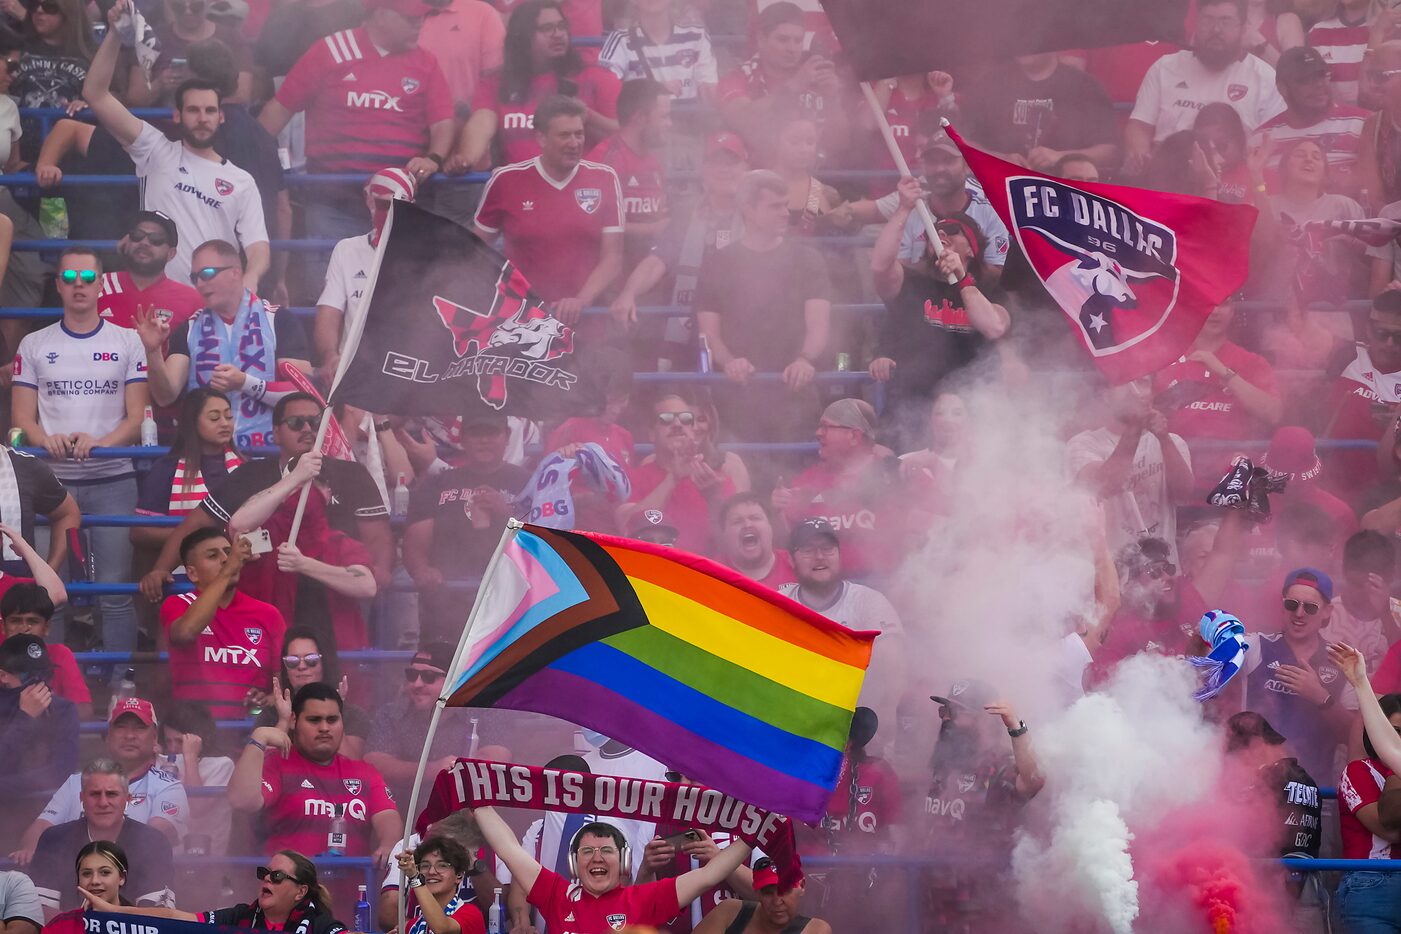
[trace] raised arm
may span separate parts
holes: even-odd
[[[541,864],[524,849],[514,833],[493,807],[483,806],[474,809],[473,814],[486,843],[507,866],[511,872],[513,885],[519,884],[528,896],[542,869]],[[683,904],[700,894],[707,886],[703,886],[688,899],[677,899]],[[724,878],[733,867],[716,878],[716,882]]]
[[[285,499],[306,483],[313,481],[320,474],[322,463],[322,453],[314,451],[301,456],[295,468],[287,473],[273,485],[251,496],[230,518],[229,526],[231,534],[238,535],[260,527],[270,518]]]
[[[712,888],[722,884],[745,861],[752,850],[749,844],[737,840],[719,852],[717,856],[699,868],[686,872],[676,879],[677,900],[679,904],[685,906]]]
[[[903,176],[898,184],[899,205],[882,228],[871,253],[870,263],[875,291],[882,300],[888,301],[898,294],[903,283],[904,270],[898,259],[899,248],[903,232],[916,204],[923,195],[923,190],[919,181],[911,176]]]
[[[100,124],[110,132],[124,148],[131,146],[140,134],[145,124],[131,113],[111,92],[111,85],[121,46],[116,24],[130,8],[130,0],[120,0],[108,12],[108,31],[88,68],[82,91],[85,100]]]
[[[66,588],[56,572],[17,531],[0,523],[0,534],[9,540],[13,549],[25,563],[37,584],[43,587],[56,607],[65,604],[68,599]]]
[[[196,598],[181,615],[172,622],[168,635],[170,642],[175,645],[190,644],[196,642],[204,628],[212,622],[223,599],[238,576],[244,564],[251,556],[251,545],[247,539],[237,538],[233,543],[229,556],[219,574],[205,587],[201,589]]]
[[[1346,643],[1333,643],[1328,646],[1328,655],[1331,662],[1341,670],[1356,692],[1364,727],[1378,756],[1393,772],[1401,772],[1401,737],[1382,710],[1374,690],[1367,675],[1365,659],[1359,651]]]

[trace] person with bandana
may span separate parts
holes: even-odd
[[[164,321],[144,319],[137,326],[155,331],[148,336],[143,329],[143,341],[150,345],[169,340],[169,355],[163,359],[153,354],[150,359],[150,381],[154,400],[161,405],[172,405],[184,392],[207,386],[228,394],[235,411],[235,446],[241,450],[273,446],[273,408],[279,400],[298,390],[295,384],[280,377],[279,369],[284,363],[310,374],[309,349],[303,329],[292,314],[280,312],[244,286],[244,264],[237,246],[222,240],[211,240],[194,249],[190,278],[206,305],[174,333]]]
[[[313,339],[321,371],[329,380],[337,368],[345,334],[353,327],[355,318],[363,311],[363,301],[376,254],[376,249],[393,200],[414,202],[418,184],[414,176],[402,168],[386,167],[375,173],[364,187],[365,202],[372,219],[371,231],[340,240],[333,249],[328,265],[324,287],[317,302]]]

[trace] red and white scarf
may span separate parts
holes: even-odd
[[[195,469],[193,482],[186,488],[186,460],[182,458],[177,461],[173,476],[168,511],[170,515],[182,515],[196,508],[209,494],[201,470]],[[241,457],[234,450],[225,450],[224,459],[226,471],[231,472],[243,463]]]

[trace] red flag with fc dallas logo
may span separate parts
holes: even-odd
[[[362,312],[348,334],[342,356],[349,359],[331,392],[332,404],[348,403],[379,414],[459,416],[486,409],[537,419],[587,411],[601,407],[601,368],[581,353],[573,330],[551,315],[518,268],[462,226],[409,203],[395,200],[381,237]]]
[[[1009,163],[969,146],[951,127],[947,130],[983,187],[985,195],[1023,251],[1032,268],[1068,318],[1078,338],[1110,382],[1122,383],[1156,372],[1186,353],[1211,311],[1241,287],[1247,277],[1250,239],[1257,215],[1255,207],[1108,184],[1066,181]]]

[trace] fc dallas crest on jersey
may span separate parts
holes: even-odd
[[[1248,248],[1257,211],[1248,205],[1230,205],[1204,199],[1098,183],[1072,183],[1020,167],[972,148],[949,129],[991,204],[1101,370],[1113,382],[1126,382],[1166,367],[1185,353],[1213,309],[1240,287],[1248,272]]]
[[[221,196],[226,197],[232,194],[234,190],[234,185],[230,182],[221,178],[215,178],[215,186],[217,193]]]

